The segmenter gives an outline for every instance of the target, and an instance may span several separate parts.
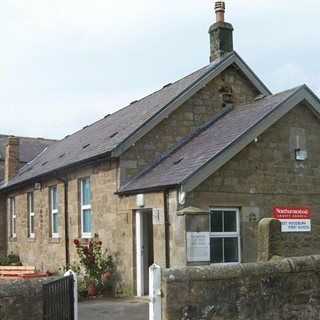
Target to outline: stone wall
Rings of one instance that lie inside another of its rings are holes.
[[[227,96],[236,107],[252,101],[259,94],[248,80],[231,66],[228,68],[183,104],[137,142],[122,155],[120,163],[121,171],[121,182],[125,181],[129,176],[139,171],[147,164],[156,158],[170,147],[207,120],[211,116],[215,113],[220,110]]]
[[[285,319],[314,320],[319,319],[320,309],[320,256],[311,256],[307,257],[289,258],[283,260],[257,263],[223,266],[190,267],[164,270],[162,276],[162,320],[207,320],[211,319],[254,320]]]
[[[306,105],[302,104],[293,109],[267,130],[258,138],[257,142],[253,141],[245,148],[191,192],[187,194],[185,207],[194,206],[208,210],[213,207],[234,207],[240,210],[241,262],[254,262],[257,258],[257,229],[259,219],[272,217],[272,206],[306,206],[311,208],[311,232],[282,233],[281,250],[284,257],[320,254],[320,206],[319,202],[320,186],[320,165],[319,161],[320,153],[320,147],[318,140],[320,133],[319,120]],[[296,161],[294,157],[294,151],[297,141],[299,135],[299,142],[308,152],[308,159],[304,161]]]
[[[41,279],[36,279],[28,280],[30,279],[8,280],[0,280],[0,320],[23,320],[27,319],[38,320],[42,320],[43,312],[43,306],[42,285],[56,278],[43,278]]]

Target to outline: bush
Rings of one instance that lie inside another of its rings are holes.
[[[77,270],[80,274],[80,276],[83,271],[83,279],[86,285],[93,284],[97,286],[111,286],[112,284],[114,268],[114,264],[113,257],[107,253],[107,248],[103,253],[102,248],[102,242],[99,238],[98,234],[95,234],[93,238],[90,240],[88,245],[81,245],[79,240],[75,238],[74,243],[77,249],[77,252],[80,259],[79,266]]]
[[[9,266],[13,264],[21,264],[19,255],[18,254],[14,254],[11,250],[11,253],[6,257],[0,258],[0,265],[5,266]]]

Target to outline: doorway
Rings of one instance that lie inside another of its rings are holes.
[[[136,266],[137,296],[143,296],[149,294],[149,267],[154,263],[153,234],[152,210],[147,211],[137,211],[136,214]]]

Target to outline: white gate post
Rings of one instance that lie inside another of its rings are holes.
[[[149,294],[150,298],[149,309],[149,320],[160,320],[162,319],[161,312],[161,267],[155,264],[153,264],[153,265],[149,267]]]
[[[70,269],[64,274],[65,277],[68,276],[72,275],[73,277],[74,284],[73,288],[74,288],[73,292],[74,300],[74,320],[78,320],[78,303],[77,286],[77,274]]]

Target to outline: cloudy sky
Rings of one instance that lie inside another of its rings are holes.
[[[209,60],[209,47],[208,28],[214,21],[214,0],[12,0],[0,0],[0,112],[0,133],[38,137],[61,138],[146,95],[186,75],[207,64]],[[320,2],[316,0],[258,0],[226,0],[226,20],[234,25],[234,48],[267,86],[274,92],[305,83],[320,96],[320,18]]]

